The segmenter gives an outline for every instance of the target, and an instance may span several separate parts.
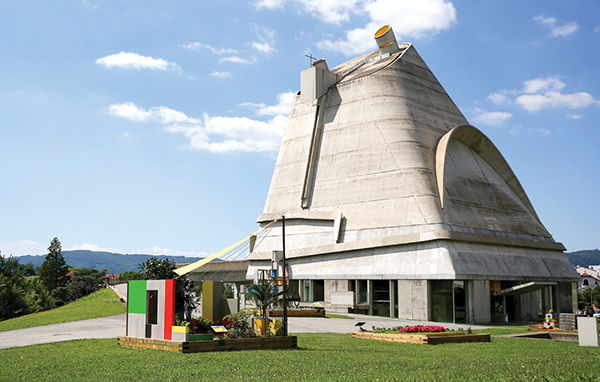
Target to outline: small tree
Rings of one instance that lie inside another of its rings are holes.
[[[261,314],[264,325],[266,325],[267,315],[267,311],[270,306],[276,303],[283,292],[277,292],[274,283],[270,281],[263,281],[258,284],[254,284],[250,286],[247,294],[251,296],[255,300],[257,307],[261,310]]]
[[[124,272],[118,275],[117,282],[120,282],[132,280],[143,280],[144,278],[142,274],[138,272],[129,270]]]
[[[156,257],[152,257],[139,265],[140,272],[144,279],[154,280],[171,279],[177,279],[176,284],[176,306],[175,308],[176,312],[183,312],[186,319],[191,319],[191,314],[197,305],[196,293],[194,291],[194,286],[192,281],[188,280],[186,276],[180,276],[175,272],[176,266],[175,260],[165,259],[160,259]]]
[[[101,288],[104,282],[107,269],[99,270],[92,268],[82,267],[84,268],[72,268],[73,276],[71,277],[71,281],[68,286],[70,302],[86,296],[96,291]]]
[[[40,267],[40,277],[47,290],[51,292],[58,287],[66,285],[69,281],[68,276],[69,270],[65,260],[61,253],[61,242],[55,237],[48,248],[49,253],[46,257],[44,262]]]

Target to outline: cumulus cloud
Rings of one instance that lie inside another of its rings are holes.
[[[190,42],[192,43],[180,44],[179,46],[186,49],[193,50],[198,50],[205,49],[216,55],[229,54],[236,54],[237,50],[229,48],[221,48],[217,49],[208,44],[205,44],[201,42]]]
[[[96,64],[103,66],[110,69],[113,68],[136,69],[138,70],[142,69],[161,70],[180,70],[180,68],[174,63],[169,62],[165,60],[146,56],[143,56],[136,53],[120,52],[121,53],[106,56],[96,60]]]
[[[229,78],[233,76],[233,74],[227,71],[213,71],[210,75],[215,77],[222,78]]]
[[[322,40],[317,45],[322,49],[333,51],[339,51],[347,55],[353,55],[372,50],[376,47],[373,38],[374,33],[382,26],[388,24],[392,26],[398,40],[409,38],[420,39],[450,28],[456,21],[456,9],[450,1],[444,0],[422,0],[417,2],[402,0],[375,0],[364,3],[364,10],[370,21],[363,27],[345,31],[345,39],[339,40]]]
[[[359,54],[376,48],[373,38],[374,34],[382,25],[391,24],[398,39],[411,38],[421,38],[435,34],[442,30],[449,29],[456,21],[456,9],[450,0],[421,0],[417,2],[409,0],[289,0],[261,0],[254,3],[257,8],[275,9],[280,8],[289,3],[293,4],[302,11],[308,13],[324,22],[334,24],[340,24],[351,21],[352,16],[366,17],[368,21],[364,27],[346,30],[344,39],[338,40],[322,40],[317,45],[322,49],[332,51],[339,51],[347,55]]]
[[[571,93],[565,94],[561,92],[568,86],[562,81],[558,77],[539,78],[525,81],[521,90],[502,90],[487,97],[487,99],[498,105],[513,103],[530,112],[537,112],[545,108],[559,108],[564,107],[572,109],[582,108],[594,105],[600,105],[600,101],[594,99],[591,94],[584,92]]]
[[[509,95],[509,91],[505,89],[495,93],[490,94],[485,100],[489,100],[498,105],[502,105],[508,103],[510,100]]]
[[[188,139],[188,148],[198,150],[204,150],[215,153],[246,152],[255,152],[270,153],[277,152],[286,126],[293,93],[284,93],[277,96],[277,104],[272,106],[263,104],[247,103],[243,105],[254,107],[258,115],[267,115],[273,117],[267,121],[257,120],[245,117],[233,117],[211,116],[207,113],[203,113],[201,118],[191,118],[181,112],[162,106],[146,110],[130,102],[126,103],[111,105],[106,109],[107,113],[136,122],[159,122],[165,125],[162,130],[169,133],[181,134]]]
[[[277,51],[274,47],[275,41],[275,37],[276,31],[262,26],[255,25],[254,27],[257,37],[258,41],[252,41],[248,43],[252,48],[256,50],[260,53],[267,56],[271,53]]]
[[[257,61],[256,57],[252,57],[251,59],[245,59],[238,56],[230,56],[232,57],[227,57],[219,59],[219,62],[229,62],[234,63],[247,65],[256,63]]]
[[[15,256],[26,255],[37,255],[41,254],[46,253],[46,246],[37,243],[32,241],[25,240],[17,243],[7,242],[0,242],[0,251],[2,255],[6,257],[11,255]]]
[[[183,113],[163,106],[151,108],[147,111],[131,102],[127,103],[123,103],[111,105],[107,109],[108,114],[113,115],[136,122],[158,122],[166,124],[173,123],[197,123],[198,120],[188,117]]]
[[[524,87],[523,92],[529,94],[537,93],[546,90],[557,91],[561,90],[567,86],[559,79],[555,77],[549,77],[547,78],[540,78],[529,80],[524,82]]]
[[[476,122],[481,123],[487,125],[493,126],[501,124],[512,116],[512,114],[507,112],[494,111],[492,112],[486,112],[481,109],[477,108],[474,111],[475,115],[473,119]]]
[[[557,20],[553,17],[548,17],[541,15],[533,17],[533,21],[539,25],[544,27],[550,29],[550,37],[565,37],[573,34],[579,29],[579,25],[575,22],[569,22],[562,25],[557,25]]]
[[[555,91],[549,91],[542,94],[527,94],[516,97],[515,102],[524,109],[530,112],[536,112],[547,107],[552,107],[556,108],[561,107],[565,107],[573,109],[586,107],[595,104],[600,104],[589,93],[581,92],[569,94],[565,94]]]
[[[277,95],[277,105],[267,105],[263,103],[244,103],[240,105],[247,106],[255,108],[256,114],[261,115],[288,115],[290,111],[295,94],[294,92],[289,92],[285,93],[281,93]]]

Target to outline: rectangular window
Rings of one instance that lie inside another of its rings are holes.
[[[468,323],[468,295],[465,281],[459,280],[432,280],[430,283],[430,296],[431,318],[433,321],[455,323]]]
[[[359,288],[358,295],[358,303],[360,304],[364,304],[368,303],[367,293],[368,287],[368,280],[358,280],[358,290]]]
[[[147,293],[147,324],[157,324],[158,308],[158,291],[154,290],[148,290]]]
[[[389,280],[373,280],[373,314],[378,316],[390,317],[390,290],[389,288],[390,284]]]
[[[314,280],[314,301],[323,301],[325,300],[324,295],[324,280]]]

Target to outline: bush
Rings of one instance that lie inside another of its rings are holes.
[[[245,312],[240,312],[231,314],[224,317],[223,320],[224,325],[228,330],[228,334],[230,338],[240,338],[255,337],[256,333],[252,326],[251,315]]]

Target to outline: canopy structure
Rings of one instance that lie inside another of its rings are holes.
[[[175,271],[180,277],[187,274],[218,258],[229,256],[233,253],[237,253],[240,251],[236,251],[241,247],[244,247],[244,244],[249,245],[248,243],[254,238],[255,239],[264,232],[264,230],[272,226],[276,222],[281,219],[282,216],[278,217],[269,224],[262,227],[257,231],[253,233],[247,237],[224,249],[198,261],[177,269]]]
[[[500,296],[519,295],[532,292],[551,286],[555,286],[558,284],[555,282],[542,282],[534,281],[503,289],[499,291],[491,293],[494,296]]]

